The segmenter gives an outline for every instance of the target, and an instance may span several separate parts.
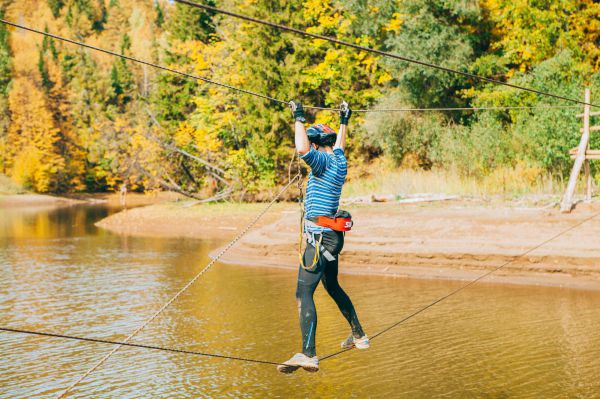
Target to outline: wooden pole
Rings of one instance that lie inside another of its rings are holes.
[[[590,171],[590,162],[587,158],[584,163],[584,170],[586,182],[586,193],[585,200],[586,202],[590,202],[592,198],[592,177]]]
[[[571,212],[573,201],[573,197],[578,177],[585,160],[586,155],[586,151],[588,147],[590,131],[589,129],[590,125],[590,105],[584,105],[584,122],[583,131],[576,158],[570,176],[567,188],[561,206],[561,212]],[[585,103],[590,103],[590,88],[585,88]]]

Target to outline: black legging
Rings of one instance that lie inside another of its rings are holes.
[[[324,232],[321,244],[336,258],[332,261],[326,260],[322,253],[317,264],[310,271],[300,267],[299,269],[296,296],[298,303],[303,345],[302,352],[311,358],[316,355],[315,339],[317,323],[317,315],[313,297],[314,292],[320,280],[324,287],[337,304],[340,310],[351,326],[353,335],[361,338],[364,334],[353,305],[349,297],[340,286],[337,278],[338,272],[338,255],[344,246],[344,235],[340,232]],[[305,265],[310,266],[313,262],[315,249],[312,245],[308,244],[303,256]],[[319,239],[320,235],[316,233],[315,238]]]

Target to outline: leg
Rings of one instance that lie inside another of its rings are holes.
[[[357,338],[363,337],[365,334],[359,321],[354,307],[349,297],[342,288],[338,281],[338,256],[343,246],[343,235],[340,233],[325,233],[324,239],[324,243],[336,260],[326,262],[323,273],[322,281],[325,288],[331,297],[333,298],[341,312],[351,326],[353,335]]]
[[[301,267],[299,269],[296,296],[298,304],[300,325],[302,336],[302,353],[309,357],[314,357],[316,354],[316,348],[315,339],[317,323],[317,315],[313,297],[314,292],[322,276],[323,267],[321,258],[319,261],[312,270],[307,270]],[[308,266],[312,264],[315,252],[314,246],[308,245],[303,256],[304,264]]]

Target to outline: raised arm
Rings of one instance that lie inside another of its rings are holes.
[[[341,124],[339,130],[334,147],[335,148],[340,148],[343,150],[345,150],[346,143],[346,139],[347,125]]]
[[[298,154],[301,156],[309,152],[310,148],[310,144],[303,122],[296,120],[295,125],[295,144]]]
[[[305,119],[304,114],[304,110],[301,103],[292,101],[290,101],[290,107],[292,111],[293,115],[295,119],[295,144],[297,151],[300,156],[304,155],[309,152],[310,148],[310,143],[308,139],[304,125]]]
[[[334,148],[340,148],[345,151],[347,131],[347,126],[352,112],[345,100],[341,105],[340,110],[340,126],[336,141]]]

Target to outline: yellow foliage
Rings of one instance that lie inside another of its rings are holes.
[[[330,126],[335,129],[335,127],[338,123],[339,117],[336,113],[332,112],[322,112],[318,114],[315,121],[315,124],[325,124]]]
[[[582,57],[597,70],[600,64],[600,48],[598,44],[600,37],[600,4],[591,0],[557,0],[533,5],[527,0],[514,0],[509,2],[502,0],[482,0],[481,4],[495,25],[493,32],[496,39],[490,47],[495,50],[502,50],[516,66],[516,70],[523,72],[542,61],[553,56],[558,48],[568,48],[581,53]]]
[[[9,105],[12,120],[8,132],[8,140],[10,144],[8,164],[11,176],[20,184],[26,187],[30,187],[39,192],[47,192],[54,189],[53,184],[57,183],[56,176],[63,171],[65,161],[59,152],[58,143],[60,139],[59,131],[56,127],[51,113],[48,109],[44,95],[35,85],[29,76],[19,76],[13,80],[12,90],[9,95]]]
[[[491,193],[500,193],[505,192],[516,193],[525,192],[532,187],[536,187],[544,175],[544,170],[536,166],[531,166],[523,161],[519,161],[514,167],[503,167],[495,169],[487,176],[483,179],[483,184],[487,187],[487,191]]]
[[[185,147],[192,143],[194,135],[195,130],[190,125],[187,121],[182,121],[179,125],[177,129],[174,134],[174,142],[176,146],[181,147]]]
[[[377,80],[377,83],[380,84],[384,84],[392,80],[393,78],[391,74],[386,71],[381,74]]]
[[[403,23],[402,14],[400,13],[394,13],[392,18],[384,29],[385,31],[394,32],[399,32],[401,27]]]

